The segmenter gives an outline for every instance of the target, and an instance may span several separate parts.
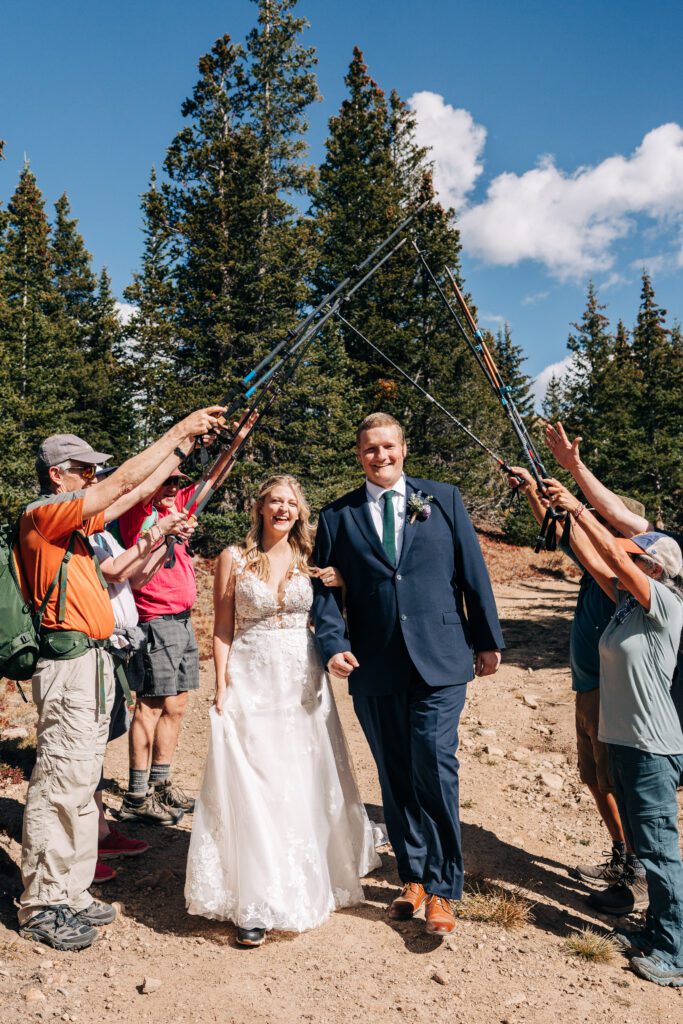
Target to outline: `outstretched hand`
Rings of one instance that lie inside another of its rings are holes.
[[[567,511],[576,511],[582,504],[561,482],[554,478],[547,478],[543,481],[546,488],[547,494],[550,501],[554,507],[564,509]]]
[[[570,442],[562,424],[559,420],[555,425],[548,423],[545,430],[545,440],[554,457],[561,467],[571,472],[580,464],[579,446],[582,441],[582,437],[576,437],[573,442]]]

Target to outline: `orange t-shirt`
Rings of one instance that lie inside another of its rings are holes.
[[[78,530],[88,536],[104,529],[104,514],[100,513],[88,519],[83,519],[84,490],[43,498],[29,506],[21,517],[19,539],[21,559],[17,559],[24,596],[31,596],[37,610],[58,570],[66,552],[72,532]],[[106,639],[113,633],[115,623],[110,599],[97,574],[93,558],[88,552],[84,542],[79,536],[76,540],[71,559],[68,563],[65,614],[64,622],[57,623],[59,584],[55,586],[42,620],[42,628],[80,631],[95,639]]]

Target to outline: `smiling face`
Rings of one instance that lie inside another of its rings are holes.
[[[279,536],[288,535],[299,518],[299,502],[292,488],[285,484],[277,484],[260,500],[258,510],[262,518],[264,534]]]
[[[153,504],[158,508],[162,508],[168,511],[175,511],[176,505],[176,499],[181,482],[181,478],[177,477],[167,478],[155,493],[153,499]]]
[[[390,488],[396,483],[403,473],[403,464],[408,450],[399,430],[396,426],[388,425],[373,427],[362,432],[358,443],[357,456],[368,480],[379,487]]]

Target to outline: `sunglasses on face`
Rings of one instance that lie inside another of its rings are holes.
[[[92,480],[95,476],[96,472],[96,465],[89,465],[91,466],[73,467],[69,467],[63,471],[77,473],[86,481]]]
[[[167,477],[163,482],[161,486],[166,487],[174,486],[177,487],[179,486],[179,477]]]

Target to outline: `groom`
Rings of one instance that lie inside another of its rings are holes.
[[[317,644],[329,673],[348,678],[355,709],[377,765],[387,826],[403,888],[388,910],[393,919],[408,919],[425,903],[426,932],[445,936],[456,927],[450,900],[461,898],[464,878],[458,803],[458,721],[464,705],[467,683],[476,675],[492,675],[498,668],[503,641],[488,573],[473,528],[457,489],[451,485],[404,476],[403,465],[407,450],[401,424],[389,414],[374,413],[365,418],[357,430],[357,455],[367,478],[361,486],[321,510],[313,559],[318,566],[336,566],[346,582],[346,622],[343,613],[341,589],[328,589],[316,580],[313,613]]]

